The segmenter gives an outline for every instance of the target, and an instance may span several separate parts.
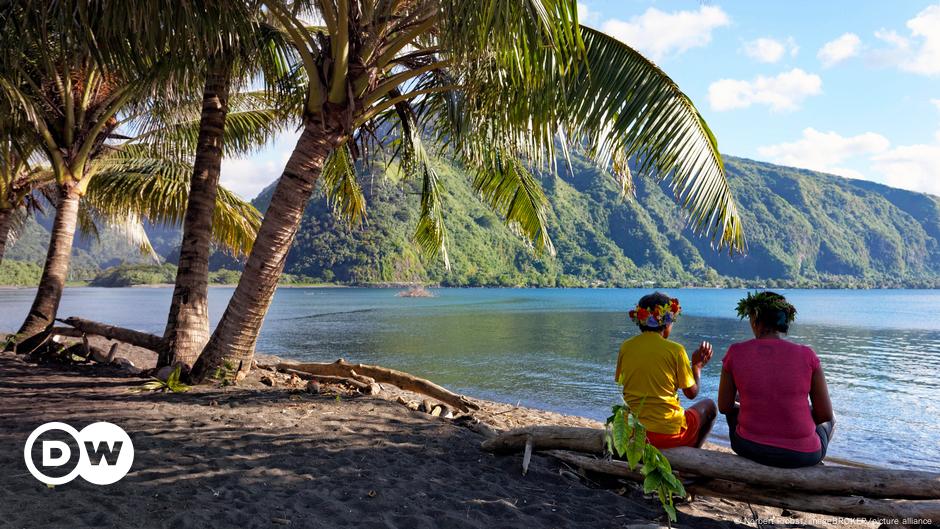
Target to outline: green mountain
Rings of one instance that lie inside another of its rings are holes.
[[[419,204],[418,182],[401,182],[393,170],[384,175],[377,170],[363,179],[369,207],[365,225],[353,228],[336,219],[322,194],[310,201],[285,270],[297,281],[355,283],[394,283],[425,282],[457,286],[635,286],[639,285],[897,287],[940,287],[940,198],[820,173],[726,156],[726,169],[742,212],[749,253],[733,256],[712,249],[708,240],[692,235],[670,192],[654,179],[635,177],[635,196],[622,197],[613,179],[579,158],[572,161],[572,172],[561,169],[561,176],[541,176],[551,207],[548,218],[557,255],[540,255],[475,198],[467,177],[454,165],[440,161],[437,168],[446,185],[445,207],[451,270],[445,269],[440,259],[424,259],[411,241]],[[87,276],[119,263],[140,263],[147,261],[110,234],[101,240],[81,243],[76,251],[76,269]],[[28,277],[17,260],[41,263],[48,234],[37,222],[9,253],[0,269],[0,283],[5,276]],[[168,262],[174,262],[179,230],[150,229],[158,250]],[[238,269],[239,263],[219,253],[213,257],[213,269]],[[270,201],[273,185],[256,197],[255,205],[264,211]],[[167,269],[153,269],[154,274],[169,275]]]
[[[451,270],[445,270],[440,260],[423,260],[410,238],[418,214],[418,184],[376,174],[368,180],[369,219],[363,228],[350,228],[334,218],[323,196],[311,200],[285,271],[314,280],[359,283],[423,281],[448,285],[629,286],[646,284],[736,286],[740,285],[861,287],[940,286],[940,198],[815,172],[726,156],[727,173],[741,209],[749,246],[748,255],[731,256],[713,249],[708,240],[692,235],[670,192],[653,179],[636,177],[634,197],[622,198],[614,181],[583,160],[573,160],[572,172],[542,178],[551,206],[549,221],[557,256],[539,255],[476,199],[466,177],[454,166],[439,162],[438,169],[446,184],[446,219]],[[262,211],[270,202],[271,187],[254,200]]]

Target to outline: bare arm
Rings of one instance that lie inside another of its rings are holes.
[[[726,414],[734,408],[737,391],[733,376],[728,371],[722,370],[721,375],[718,393],[718,400],[717,404],[719,410],[722,414]]]
[[[819,424],[830,421],[834,422],[834,415],[826,381],[822,368],[821,367],[812,374],[810,393],[810,399],[812,407],[812,414],[815,424]]]
[[[709,342],[702,342],[698,349],[693,353],[691,363],[691,369],[695,383],[691,386],[686,388],[681,388],[684,394],[688,399],[693,399],[698,396],[700,388],[700,376],[702,368],[711,360],[713,353],[713,348]]]

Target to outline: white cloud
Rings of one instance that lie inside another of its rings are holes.
[[[879,29],[874,32],[874,36],[878,39],[898,49],[907,50],[910,48],[910,44],[908,40],[900,35],[896,30]]]
[[[848,59],[858,55],[861,49],[861,40],[855,33],[845,33],[839,37],[826,43],[817,53],[817,57],[825,67],[830,67]]]
[[[781,59],[789,52],[790,56],[796,56],[799,49],[792,37],[782,42],[776,39],[764,37],[744,43],[743,50],[746,55],[760,62],[767,63],[776,63]]]
[[[900,65],[904,69],[916,73],[927,75],[940,75],[940,3],[926,8],[906,24],[911,31],[913,37],[922,39],[920,46],[912,57]]]
[[[756,104],[767,105],[775,112],[796,110],[806,97],[822,93],[822,79],[817,75],[807,73],[798,67],[773,77],[759,76],[752,81],[725,79],[714,82],[710,85],[708,95],[711,108],[717,111],[723,111],[749,107]]]
[[[837,174],[848,177],[872,180],[894,187],[940,195],[940,129],[936,132],[934,142],[908,145],[891,146],[887,138],[877,133],[869,132],[854,136],[846,137],[834,132],[821,132],[811,128],[806,128],[800,140],[757,148],[761,156],[778,163]],[[856,166],[867,166],[867,170],[863,172],[843,167],[844,162]],[[940,98],[929,101],[940,112]]]
[[[891,146],[889,140],[880,134],[869,132],[850,137],[846,137],[832,131],[824,132],[811,128],[805,128],[799,141],[783,143],[758,148],[758,153],[776,163],[836,174],[853,178],[863,178],[862,174],[858,171],[841,167],[844,162],[884,152]]]
[[[940,138],[937,138],[938,142],[934,144],[919,144],[897,147],[872,158],[872,168],[878,173],[883,175],[884,183],[891,186],[917,191],[940,195]]]
[[[267,186],[281,175],[299,136],[299,132],[283,133],[271,144],[267,146],[260,152],[246,158],[224,158],[222,163],[220,183],[243,198],[250,200],[254,198]]]
[[[705,46],[711,42],[712,32],[716,29],[730,24],[730,18],[719,6],[701,5],[697,11],[684,11],[666,12],[650,7],[642,15],[636,16],[627,21],[612,19],[605,21],[601,28],[605,32],[634,47],[655,61],[659,61],[666,57],[680,54],[692,48]]]
[[[910,31],[910,36],[906,37],[893,30],[882,29],[875,32],[875,37],[891,46],[886,50],[877,50],[874,54],[874,58],[877,62],[895,64],[902,70],[917,74],[932,76],[940,75],[940,4],[935,4],[924,9],[905,24]]]
[[[591,24],[599,22],[600,18],[600,13],[591,9],[585,4],[578,2],[577,5],[577,10],[579,22],[583,24],[587,23]]]
[[[897,147],[876,156],[872,156],[872,168],[883,176],[884,183],[896,187],[940,195],[940,129],[935,134],[935,142],[931,144],[917,144]],[[931,99],[930,101],[940,112],[940,99]]]

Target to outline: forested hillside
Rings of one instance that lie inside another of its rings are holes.
[[[369,200],[369,219],[364,227],[353,229],[334,219],[322,197],[311,202],[287,266],[287,272],[320,280],[358,283],[424,281],[453,285],[623,286],[653,283],[709,285],[763,284],[849,286],[928,286],[940,284],[940,198],[891,188],[876,184],[726,156],[726,168],[744,217],[750,252],[745,256],[733,256],[712,249],[708,240],[692,235],[668,190],[649,178],[635,177],[635,197],[622,198],[614,181],[582,160],[574,160],[572,175],[563,170],[560,177],[545,176],[543,182],[551,204],[550,233],[557,249],[557,256],[538,255],[475,198],[466,177],[457,169],[443,162],[438,168],[447,185],[446,214],[452,270],[446,271],[439,261],[423,261],[410,241],[419,201],[417,184],[375,175],[366,187]],[[271,196],[269,190],[256,198],[255,205],[263,210]]]
[[[871,287],[876,286],[940,286],[940,198],[820,173],[726,156],[726,169],[744,218],[750,253],[734,256],[712,249],[708,240],[692,235],[670,193],[650,178],[635,176],[635,196],[622,198],[614,181],[582,160],[574,159],[571,173],[562,168],[560,177],[542,176],[550,204],[549,221],[557,256],[539,255],[475,198],[467,177],[457,168],[441,161],[437,167],[446,186],[446,220],[451,269],[446,271],[440,260],[424,260],[411,240],[419,205],[418,182],[399,182],[394,169],[362,178],[369,205],[367,221],[354,229],[335,219],[322,195],[311,201],[285,270],[297,280],[351,283],[427,282],[458,286],[506,285],[561,286],[705,285],[710,286],[751,285]],[[74,278],[92,277],[101,270],[123,262],[148,261],[110,234],[100,240],[81,243],[76,251]],[[24,278],[23,265],[11,261],[41,263],[48,234],[38,222],[9,252],[0,272]],[[177,231],[151,228],[155,246],[166,262],[175,262]],[[213,259],[213,269],[239,267],[237,262],[219,253]],[[262,211],[270,200],[270,187],[254,201]]]

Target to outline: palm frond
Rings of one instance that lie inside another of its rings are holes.
[[[192,170],[188,164],[164,159],[144,158],[126,158],[116,155],[97,162],[86,193],[86,199],[102,214],[113,219],[125,219],[135,214],[150,222],[176,226],[181,224],[186,211],[189,188],[189,180]],[[213,219],[213,237],[215,242],[236,255],[248,254],[261,221],[261,214],[251,205],[220,185],[218,191]]]
[[[429,163],[422,166],[422,175],[421,198],[418,221],[413,238],[426,256],[432,257],[440,255],[446,269],[450,271],[450,263],[447,248],[447,235],[444,220],[444,203],[441,184],[437,173]]]
[[[140,116],[127,125],[132,140],[122,146],[149,144],[150,152],[159,156],[180,159],[190,159],[197,148],[200,124],[200,105],[192,101],[179,101],[155,100],[145,109],[139,109]],[[283,103],[267,92],[254,91],[233,94],[229,100],[229,107],[223,132],[223,151],[225,156],[247,155],[257,151],[289,126],[292,121],[281,107]]]
[[[479,194],[482,200],[506,220],[511,225],[516,226],[534,245],[537,250],[545,250],[551,255],[555,255],[555,250],[547,229],[546,211],[548,206],[548,201],[537,178],[526,168],[523,162],[507,151],[495,148],[477,160],[479,164],[471,167],[474,172],[473,187]]]
[[[548,53],[535,53],[525,67],[512,74],[499,59],[481,60],[471,65],[457,64],[449,74],[461,80],[461,88],[448,98],[435,94],[424,99],[425,119],[431,121],[435,139],[447,142],[471,167],[486,167],[493,148],[524,161],[525,166],[540,171],[558,171],[556,160],[567,157],[568,147],[586,152],[598,165],[612,173],[623,193],[629,192],[632,179],[631,162],[640,174],[651,174],[667,182],[687,214],[692,231],[710,237],[715,245],[735,253],[747,249],[740,220],[714,136],[690,100],[663,71],[630,47],[605,34],[583,26],[579,31],[584,45],[584,57],[570,55],[571,61]],[[444,83],[428,75],[422,82]],[[518,54],[528,51],[517,47]]]
[[[406,103],[398,103],[394,113],[400,126],[400,136],[392,142],[395,146],[393,160],[397,157],[404,180],[421,180],[421,196],[418,221],[413,239],[427,258],[441,257],[446,269],[451,269],[447,247],[447,234],[444,219],[444,203],[442,186],[439,175],[432,165],[432,161],[424,146],[420,130],[417,125],[413,109]]]
[[[356,168],[348,145],[344,144],[331,153],[324,165],[321,175],[327,200],[330,204],[335,214],[354,226],[361,224],[366,214],[366,201],[357,177]]]
[[[622,182],[627,176],[629,168],[625,161],[633,158],[640,173],[655,173],[660,179],[667,180],[678,201],[688,212],[692,229],[697,233],[710,235],[719,248],[727,245],[730,251],[745,251],[746,245],[740,219],[714,135],[691,101],[664,72],[632,48],[601,32],[583,26],[582,31],[589,68],[566,80],[564,130],[576,145],[584,147],[601,166],[612,169]]]
[[[9,220],[6,246],[10,247],[16,244],[16,242],[22,235],[29,217],[26,208],[21,207],[13,210],[13,211]]]

